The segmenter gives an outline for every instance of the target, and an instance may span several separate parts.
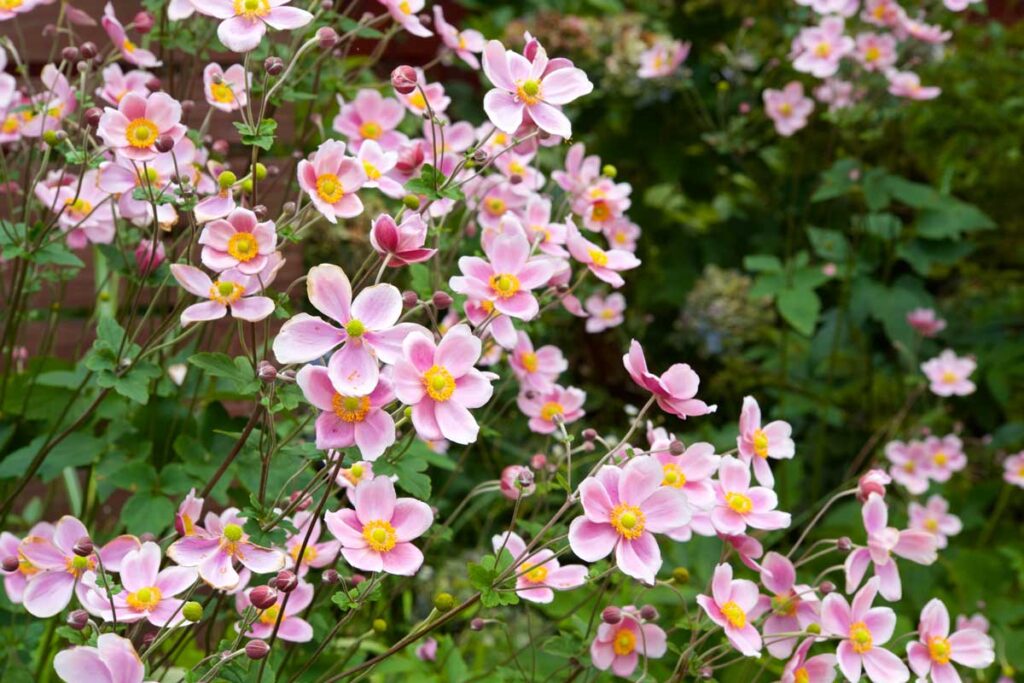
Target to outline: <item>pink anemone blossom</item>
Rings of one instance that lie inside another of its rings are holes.
[[[761,636],[752,623],[756,615],[755,611],[759,596],[757,585],[751,581],[743,579],[733,579],[733,569],[729,564],[723,563],[716,566],[711,585],[711,595],[697,595],[697,602],[712,621],[723,629],[728,640],[741,654],[751,657],[757,657],[762,648]]]
[[[392,98],[385,97],[375,90],[361,88],[356,95],[355,99],[347,103],[339,100],[340,106],[339,114],[333,119],[333,129],[345,136],[353,149],[358,150],[364,141],[376,141],[385,151],[397,151],[402,144],[407,141],[407,137],[396,129],[404,118],[405,112],[400,102]]]
[[[367,178],[364,187],[378,189],[387,196],[395,199],[404,197],[406,193],[403,185],[389,175],[396,167],[398,160],[398,153],[394,151],[385,151],[380,144],[373,140],[365,140],[359,147],[356,159],[362,166]],[[420,215],[413,213],[409,217]]]
[[[640,66],[636,76],[645,79],[652,79],[668,77],[675,73],[690,52],[691,44],[687,42],[662,40],[658,42],[640,54],[639,58]]]
[[[808,658],[807,654],[816,639],[807,637],[797,648],[791,659],[786,663],[779,683],[832,683],[835,679],[836,657],[832,654],[823,654]]]
[[[552,434],[558,431],[558,424],[570,424],[583,417],[584,412],[582,408],[586,395],[582,390],[574,387],[563,388],[555,383],[543,389],[527,390],[520,393],[517,399],[518,408],[529,418],[528,425],[531,431],[541,434]]]
[[[180,123],[182,111],[180,103],[163,92],[153,93],[145,97],[132,92],[125,95],[120,101],[116,109],[107,106],[100,120],[97,132],[106,144],[120,155],[138,162],[149,161],[157,155],[156,142],[163,136],[169,136],[175,144],[185,135],[186,127]]]
[[[246,275],[256,275],[265,269],[269,262],[269,256],[275,252],[277,247],[277,236],[274,221],[259,222],[255,214],[248,209],[238,208],[233,211],[224,219],[215,220],[205,225],[199,237],[198,243],[203,245],[201,256],[203,264],[212,270],[219,272],[234,268]]]
[[[747,395],[744,399],[739,424],[740,433],[737,439],[738,450],[741,459],[746,463],[753,463],[753,472],[759,484],[769,487],[774,486],[774,478],[767,459],[791,459],[795,453],[795,444],[791,437],[792,429],[788,422],[777,420],[762,426],[761,411],[756,399]]]
[[[893,610],[887,607],[871,607],[879,589],[877,577],[868,582],[854,597],[851,604],[844,596],[837,592],[831,593],[823,600],[821,608],[821,624],[823,633],[841,639],[837,651],[837,659],[840,670],[850,683],[858,683],[863,670],[869,680],[875,683],[904,683],[910,679],[910,672],[899,657],[883,647],[892,637],[896,623],[896,616]]]
[[[593,242],[584,238],[571,220],[567,219],[568,228],[567,239],[567,244],[569,251],[574,259],[585,266],[599,279],[616,288],[622,287],[625,281],[619,273],[639,266],[642,262],[635,255],[628,251],[614,248],[605,250]]]
[[[918,74],[908,71],[891,71],[888,75],[889,84],[888,92],[894,96],[917,100],[929,100],[937,97],[942,93],[939,87],[922,85]]]
[[[761,562],[761,583],[772,595],[761,595],[758,599],[757,612],[769,614],[763,625],[763,633],[768,651],[775,658],[782,659],[789,657],[797,643],[797,636],[785,637],[779,635],[806,631],[809,625],[818,623],[819,602],[811,586],[796,584],[796,571],[792,562],[786,557],[775,552],[768,552]]]
[[[951,349],[946,349],[938,356],[927,361],[920,366],[930,383],[930,390],[935,394],[943,397],[954,396],[965,396],[974,393],[976,386],[969,378],[976,368],[976,361],[969,357],[958,357]]]
[[[434,25],[444,45],[451,50],[461,59],[473,69],[480,69],[480,63],[475,53],[481,53],[484,48],[486,41],[483,35],[478,31],[471,29],[459,30],[445,20],[444,14],[441,5],[435,5],[433,9],[434,15]]]
[[[946,328],[947,324],[945,320],[939,317],[934,309],[928,308],[915,308],[907,313],[906,319],[908,324],[923,337],[933,337]]]
[[[616,291],[605,297],[595,294],[588,297],[583,304],[588,316],[586,323],[586,331],[592,334],[601,332],[621,325],[624,320],[624,312],[626,308],[625,297]]]
[[[316,445],[318,449],[342,449],[357,446],[363,459],[374,462],[396,439],[394,420],[385,408],[395,399],[389,383],[383,376],[379,378],[377,386],[368,394],[360,396],[349,396],[339,393],[331,382],[328,369],[322,366],[306,365],[297,373],[296,380],[307,400],[322,411],[316,422]]]
[[[221,111],[228,112],[237,111],[248,103],[248,85],[247,76],[244,66],[240,64],[231,65],[225,70],[217,63],[210,63],[203,70],[204,93],[207,103],[211,106]]]
[[[266,318],[274,312],[275,302],[268,297],[257,295],[263,289],[257,277],[247,275],[235,269],[229,269],[219,274],[216,282],[198,268],[180,263],[170,265],[171,272],[177,282],[189,293],[206,300],[188,307],[181,313],[181,322],[183,326],[191,323],[215,320],[222,318],[230,311],[232,317],[250,322],[257,322]]]
[[[927,475],[939,483],[949,481],[953,474],[964,469],[967,464],[967,457],[963,450],[963,444],[960,438],[954,434],[950,434],[943,437],[930,436],[924,440],[924,448],[926,455],[926,467]]]
[[[689,365],[678,363],[673,365],[660,376],[651,373],[648,368],[642,346],[634,339],[631,343],[629,352],[623,356],[623,364],[630,376],[637,385],[652,393],[661,409],[682,419],[709,414],[716,411],[717,406],[709,406],[704,402],[695,398],[699,387],[699,378]]]
[[[145,98],[151,92],[148,85],[153,78],[152,74],[142,70],[134,70],[124,73],[119,65],[115,63],[104,68],[102,74],[102,85],[96,91],[96,95],[115,107],[127,93],[133,92]]]
[[[545,604],[553,601],[555,590],[562,591],[574,589],[585,584],[588,573],[587,566],[575,564],[561,565],[551,549],[537,550],[528,555],[526,551],[527,546],[523,539],[512,531],[492,536],[492,548],[496,554],[503,548],[508,551],[517,562],[515,592],[522,599],[536,603]]]
[[[104,30],[120,52],[122,58],[129,63],[145,68],[161,66],[161,63],[153,52],[137,46],[133,41],[128,38],[125,28],[117,18],[114,10],[113,3],[108,2],[105,6],[101,24]]]
[[[75,646],[57,653],[53,661],[54,670],[59,678],[66,683],[153,683],[144,681],[144,665],[129,639],[110,633],[105,633],[98,636],[96,647],[88,646]]]
[[[3,531],[0,535],[0,562],[6,564],[11,560],[17,561],[18,567],[12,571],[2,570],[5,591],[9,600],[14,604],[21,604],[28,579],[39,571],[20,551],[20,546],[22,539],[9,532]],[[46,522],[36,523],[29,531],[26,537],[36,537],[52,541],[54,530],[53,525]]]
[[[907,443],[896,440],[885,445],[885,455],[892,464],[889,471],[892,480],[904,487],[910,494],[919,495],[925,492],[929,485],[928,472],[930,467],[926,450],[922,442],[914,441]]]
[[[285,604],[285,593],[278,591],[276,603],[265,609],[258,611],[258,615],[244,636],[251,638],[270,639],[276,628],[276,636],[285,642],[302,643],[311,641],[314,635],[313,628],[308,621],[299,616],[311,604],[314,593],[314,586],[301,580],[291,593]],[[247,591],[239,591],[236,595],[236,609],[241,615],[250,604]]]
[[[433,257],[437,250],[424,247],[428,226],[418,213],[408,213],[398,225],[389,214],[381,214],[373,223],[370,233],[370,242],[375,251],[386,259],[389,267],[398,267],[426,261]]]
[[[509,363],[523,390],[543,391],[555,383],[559,375],[568,369],[568,363],[560,349],[553,345],[546,345],[535,349],[529,335],[523,331],[519,331],[517,337],[517,342],[508,357]]]
[[[362,213],[364,205],[356,193],[367,181],[367,174],[362,164],[357,160],[345,155],[345,143],[335,140],[327,140],[320,145],[311,160],[303,160],[299,162],[297,172],[300,188],[306,192],[319,212],[331,223],[336,223],[338,218],[351,218]]]
[[[813,75],[818,78],[825,78],[835,75],[839,68],[840,60],[854,50],[855,44],[853,39],[844,34],[844,20],[840,17],[830,16],[823,19],[819,26],[805,27],[793,42],[797,53],[792,65],[795,70]]]
[[[603,671],[610,669],[617,677],[630,677],[638,665],[641,656],[647,659],[659,659],[667,653],[667,635],[663,629],[656,624],[644,622],[639,611],[633,605],[621,608],[621,619],[617,624],[600,623],[590,649],[591,659],[596,668]]]
[[[896,49],[896,40],[890,34],[862,33],[856,37],[856,58],[866,71],[879,71],[884,72],[895,64],[897,56]]]
[[[1024,450],[1005,459],[1003,463],[1004,473],[1003,477],[1006,482],[1012,485],[1019,487],[1024,488]]]
[[[425,0],[380,0],[396,23],[411,34],[420,37],[429,37],[434,34],[420,21],[419,14],[425,7]]]
[[[288,556],[286,562],[288,567],[294,567],[298,564],[297,574],[304,576],[310,568],[318,569],[333,566],[337,558],[340,547],[339,542],[335,540],[320,541],[322,533],[322,526],[320,520],[315,518],[309,510],[296,513],[292,521],[297,530],[286,539],[285,546]],[[302,560],[298,560],[300,551],[302,551]],[[309,527],[312,522],[313,526],[311,532]],[[305,541],[305,548],[303,552],[302,548]]]
[[[933,683],[954,683],[961,679],[953,664],[979,670],[986,669],[995,662],[994,644],[992,638],[980,630],[971,627],[961,628],[950,634],[950,617],[946,607],[939,599],[932,599],[926,604],[921,613],[918,630],[919,640],[908,644],[907,650],[910,666],[914,673],[922,679],[930,678]]]
[[[721,457],[715,454],[715,449],[712,444],[704,442],[691,443],[680,455],[674,455],[668,449],[670,444],[663,440],[657,440],[651,444],[652,455],[662,467],[663,473],[662,486],[677,489],[684,493],[690,506],[696,510],[707,511],[714,505],[715,497],[712,478],[719,468]],[[690,527],[682,524],[679,529],[666,534],[675,540],[689,540]]]
[[[218,38],[230,50],[241,53],[248,52],[258,47],[269,27],[278,30],[291,30],[303,27],[313,20],[313,15],[304,10],[287,6],[291,0],[191,0],[196,11],[221,20],[217,32]]]
[[[179,505],[178,509],[175,516],[175,530],[182,536],[191,536],[204,531],[197,526],[203,507],[205,500],[195,495],[195,489],[192,488]]]
[[[908,507],[909,523],[910,528],[927,532],[934,535],[936,539],[937,548],[942,549],[948,546],[948,537],[958,535],[964,527],[959,517],[949,513],[949,502],[939,495],[933,495],[927,501],[926,505],[922,505],[916,502],[911,502]]]
[[[763,93],[763,100],[767,116],[771,119],[778,134],[787,137],[792,135],[807,125],[808,118],[814,109],[814,103],[812,99],[805,96],[803,85],[798,81],[791,81],[782,90],[766,89]]]
[[[723,456],[718,471],[719,480],[715,486],[716,501],[711,513],[711,520],[718,532],[727,535],[736,535],[743,534],[748,526],[754,529],[771,530],[787,528],[791,521],[790,514],[776,510],[778,499],[774,491],[761,486],[750,487],[751,474],[749,466],[731,456]]]

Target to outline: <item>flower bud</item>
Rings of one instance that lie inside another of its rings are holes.
[[[227,140],[223,139],[217,139],[211,144],[212,151],[221,156],[225,155],[229,152],[230,146]]]
[[[523,177],[518,174],[513,174],[509,176],[508,181],[511,185],[517,185],[523,183]]]
[[[79,609],[71,612],[67,618],[67,625],[77,631],[83,630],[87,625],[89,621],[89,614],[84,610]]]
[[[641,618],[647,621],[654,621],[658,619],[659,615],[657,609],[652,605],[648,604],[641,607],[640,614]]]
[[[150,632],[143,635],[141,644],[144,648],[148,649],[156,639],[157,634],[154,632]]]
[[[165,153],[169,152],[174,148],[175,142],[174,138],[167,134],[159,136],[154,146],[156,150],[161,153]]]
[[[324,584],[329,585],[337,585],[340,581],[340,575],[336,570],[332,569],[327,569],[322,573],[321,578]]]
[[[93,554],[94,550],[94,544],[88,536],[83,536],[77,540],[73,547],[73,553],[78,556],[83,557],[87,557]]]
[[[470,625],[471,630],[476,631],[482,631],[485,625],[484,619],[477,617],[471,620]]]
[[[677,440],[673,440],[669,445],[669,452],[673,455],[677,456],[682,455],[685,451],[685,445],[681,441]]]
[[[19,560],[17,556],[9,556],[3,559],[2,567],[5,572],[12,573],[18,571],[20,564]]]
[[[372,625],[372,630],[378,634],[382,634],[386,632],[388,627],[387,623],[384,619],[378,618],[373,620]]]
[[[236,174],[228,170],[224,170],[218,177],[218,183],[221,189],[227,189],[234,185],[237,181],[237,177]]]
[[[257,372],[260,380],[266,383],[273,383],[277,377],[277,370],[269,361],[263,360],[259,362]]]
[[[418,79],[417,72],[410,66],[406,65],[402,65],[395,68],[391,74],[391,85],[398,94],[408,95],[416,90]]]
[[[431,301],[434,307],[439,310],[445,310],[449,308],[453,301],[452,297],[445,292],[441,291],[437,291],[432,296]]]
[[[88,40],[79,47],[79,52],[82,58],[86,60],[90,60],[97,56],[98,52],[96,44]]]
[[[135,16],[132,23],[136,31],[143,35],[148,34],[152,29],[155,23],[154,16],[147,11],[139,11]]]
[[[420,205],[420,201],[419,197],[415,195],[410,194],[404,196],[402,201],[405,207],[409,209],[414,211],[419,209]]]
[[[446,612],[452,609],[455,605],[455,598],[449,593],[443,592],[434,597],[434,605],[437,610],[442,612]]]
[[[295,590],[298,584],[298,578],[295,573],[290,570],[281,570],[277,575],[275,579],[276,586],[282,593],[290,593]]]
[[[203,615],[203,607],[199,602],[193,601],[187,601],[182,608],[182,613],[185,619],[191,622],[197,622],[201,620]]]
[[[268,218],[269,214],[268,208],[262,204],[258,204],[251,208],[256,217],[258,221],[264,221]]]
[[[156,542],[158,538],[151,532],[145,532],[139,535],[139,539],[141,543]]]
[[[510,500],[515,500],[532,495],[536,489],[534,482],[534,474],[529,468],[517,465],[511,465],[503,468],[500,479],[500,492]]]
[[[403,306],[407,309],[414,308],[418,303],[418,296],[415,291],[409,290],[405,290],[402,295]]]
[[[264,67],[269,76],[279,76],[285,71],[285,65],[282,59],[275,56],[270,56],[264,62]]]
[[[601,616],[603,622],[607,624],[614,625],[620,623],[622,620],[622,613],[621,609],[615,606],[608,606],[602,611]]]
[[[77,61],[80,55],[78,48],[73,46],[69,46],[64,48],[61,52],[61,56],[64,61],[69,62],[73,62]]]
[[[319,47],[324,50],[329,50],[339,43],[339,37],[335,29],[329,26],[319,28],[316,34],[318,41]]]
[[[850,551],[852,548],[852,540],[848,537],[844,537],[839,538],[836,542],[836,547],[839,551],[846,552]]]
[[[245,652],[248,657],[253,660],[259,660],[264,658],[270,653],[270,647],[266,642],[260,639],[253,639],[248,642],[245,647]]]
[[[472,156],[472,160],[478,164],[483,164],[487,162],[489,158],[489,156],[486,150],[479,148],[474,151]]]
[[[249,194],[253,193],[254,184],[252,178],[245,178],[241,183],[241,188],[244,193]]]
[[[194,100],[189,99],[181,100],[181,106],[183,115],[187,115],[195,108],[195,104]]]
[[[161,80],[155,76],[151,76],[145,83],[147,89],[154,91],[161,90],[162,86]]]
[[[103,113],[101,109],[97,107],[89,107],[84,114],[84,120],[87,126],[94,129],[98,125]]]
[[[268,169],[264,164],[257,162],[253,168],[253,173],[254,177],[258,180],[263,180],[267,177],[268,173]]]
[[[806,631],[811,634],[817,635],[821,633],[821,628],[820,624],[816,623],[811,623],[806,627]]]
[[[43,133],[42,138],[45,143],[50,146],[54,146],[60,142],[60,139],[58,135],[58,131],[54,130],[48,130]]]
[[[688,584],[690,580],[690,573],[686,567],[677,567],[673,569],[672,574],[673,580],[677,583],[683,585]]]
[[[268,585],[261,585],[250,590],[248,596],[250,603],[256,608],[260,610],[264,610],[268,609],[276,604],[278,596],[277,590]]]
[[[878,469],[872,469],[861,476],[858,482],[858,488],[857,499],[864,503],[869,497],[873,493],[884,497],[886,493],[886,486],[892,481],[890,476],[884,470]]]
[[[818,588],[822,595],[827,595],[834,592],[836,588],[835,584],[830,581],[824,581],[820,583]]]
[[[615,178],[617,175],[617,170],[615,166],[610,164],[605,164],[602,169],[602,174],[606,177],[611,178]]]
[[[354,574],[350,577],[349,581],[353,586],[357,586],[366,581],[366,576],[359,574]]]
[[[536,470],[540,470],[546,468],[548,464],[547,458],[545,454],[541,453],[538,453],[531,456],[530,463],[531,468]]]
[[[703,666],[698,672],[698,676],[700,679],[709,680],[713,678],[714,672],[713,668],[709,666]]]
[[[587,428],[582,432],[582,436],[583,440],[587,442],[591,442],[595,440],[598,436],[597,430],[591,428]]]

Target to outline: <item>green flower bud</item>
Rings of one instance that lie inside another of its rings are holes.
[[[230,171],[223,171],[218,177],[218,183],[221,189],[227,189],[232,186],[237,182],[237,178],[236,174]]]
[[[452,609],[455,604],[455,598],[449,593],[443,592],[434,597],[434,605],[436,609],[442,612],[446,612]]]
[[[203,615],[203,606],[198,602],[194,601],[190,601],[183,604],[182,613],[186,620],[193,622],[197,622],[201,620]]]
[[[420,205],[419,197],[415,195],[410,194],[403,197],[403,203],[407,208],[411,210],[415,210],[419,209]]]
[[[254,168],[254,175],[257,180],[262,180],[266,178],[268,173],[266,166],[264,164],[257,162]]]
[[[373,629],[376,633],[381,634],[385,633],[387,630],[387,622],[383,619],[378,618],[373,621],[372,626]]]
[[[677,567],[673,569],[672,574],[673,580],[677,583],[684,585],[689,583],[690,579],[690,572],[685,567]]]
[[[615,178],[617,175],[617,168],[613,165],[609,164],[605,164],[602,169],[602,174],[609,178]]]
[[[242,181],[242,189],[244,193],[250,194],[252,193],[254,185],[252,178],[247,178]]]

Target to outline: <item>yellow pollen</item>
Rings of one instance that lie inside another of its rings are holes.
[[[489,300],[481,300],[480,305],[481,309],[486,313],[490,314],[494,308],[494,304]]]
[[[686,484],[687,480],[685,474],[677,464],[673,463],[667,463],[663,465],[663,480],[661,485],[676,488],[681,488]]]
[[[35,574],[39,571],[19,550],[18,553],[19,564],[18,571],[25,576],[31,576]]]
[[[360,134],[363,138],[368,139],[377,140],[382,135],[383,129],[379,124],[373,121],[366,121],[361,124],[359,128]]]
[[[538,584],[543,583],[546,579],[548,575],[548,568],[543,565],[535,565],[529,562],[525,562],[519,566],[520,573],[528,582]]]
[[[955,383],[958,379],[956,374],[948,369],[942,374],[941,381],[945,383],[950,384]]]
[[[18,130],[19,126],[19,121],[14,115],[10,115],[5,118],[2,127],[2,132],[6,134],[12,134]]]
[[[414,109],[422,110],[426,109],[427,103],[423,95],[419,90],[417,90],[409,96],[407,101]]]
[[[149,611],[155,609],[159,604],[162,598],[162,594],[159,588],[155,586],[141,588],[139,591],[129,594],[126,601],[131,608],[136,611]]]
[[[505,201],[497,197],[489,197],[484,200],[484,207],[487,212],[495,216],[502,216],[507,210],[507,205]]]
[[[771,606],[774,614],[782,616],[795,616],[797,608],[797,601],[794,596],[786,595],[774,595],[771,599]]]
[[[881,52],[879,48],[875,46],[871,46],[866,49],[864,57],[865,61],[869,62],[873,62],[880,58]]]
[[[782,117],[786,117],[790,116],[793,112],[793,105],[787,102],[784,102],[778,106],[778,112]]]
[[[142,186],[143,183],[153,186],[160,185],[161,181],[159,174],[153,167],[147,167],[136,177],[137,185]]]
[[[827,42],[822,42],[817,45],[814,52],[816,56],[824,58],[828,57],[831,54],[832,50],[831,46]]]
[[[228,281],[223,281],[217,280],[211,286],[209,292],[209,299],[225,305],[229,305],[234,303],[241,297],[244,292],[244,287],[237,283]]]
[[[933,533],[938,532],[938,521],[933,518],[929,518],[925,520],[924,525],[925,529]]]
[[[364,170],[369,180],[374,181],[379,180],[382,175],[380,171],[372,164],[368,161],[364,160],[362,162]]]
[[[280,613],[280,605],[275,604],[262,611],[259,617],[260,622],[267,625],[274,626],[277,622],[278,616]],[[283,615],[280,621],[284,621]]]
[[[398,7],[402,13],[407,15],[411,14],[411,8],[409,2],[406,0],[402,0],[398,5]]]
[[[509,163],[508,169],[510,173],[519,175],[523,175],[526,170],[525,166],[521,163],[517,161],[513,161]]]
[[[181,517],[185,536],[190,536],[194,535],[195,531],[195,526],[194,522],[191,517],[187,514],[182,514]]]
[[[123,49],[127,52],[132,54],[136,50],[136,46],[130,39],[125,39],[122,44]]]
[[[365,525],[363,529],[363,536],[371,549],[377,552],[387,552],[392,550],[396,544],[396,533],[394,528],[389,522],[382,520],[374,520]]]
[[[645,527],[645,516],[641,509],[637,506],[621,503],[613,508],[610,517],[611,526],[623,537],[630,540],[638,538],[643,534]]]
[[[932,636],[928,642],[928,646],[929,654],[932,660],[940,664],[949,664],[951,657],[951,646],[948,639],[938,636]]]
[[[609,259],[607,254],[602,250],[598,248],[592,248],[588,250],[588,254],[593,264],[602,267],[607,266]]]
[[[916,469],[916,463],[913,461],[907,461],[903,466],[903,470],[909,473],[913,473]]]
[[[316,179],[316,190],[319,197],[329,204],[333,204],[341,200],[344,195],[344,188],[338,177],[334,174],[323,174]]]
[[[303,553],[303,558],[302,563],[309,564],[316,559],[318,554],[316,548],[308,544]],[[293,545],[289,552],[294,561],[298,564],[298,557],[301,543]]]
[[[942,451],[937,451],[933,456],[933,462],[939,466],[943,466],[947,464],[949,459],[946,453]]]
[[[591,211],[591,219],[600,222],[605,222],[612,218],[612,212],[606,201],[598,201],[593,204]]]
[[[764,431],[760,429],[755,429],[752,440],[755,454],[761,458],[767,458],[768,454],[769,441],[768,437]]]
[[[517,97],[528,105],[533,105],[538,103],[541,99],[541,90],[539,81],[532,79],[517,83]]]
[[[873,646],[873,639],[870,631],[864,622],[860,621],[851,625],[849,635],[851,644],[855,653],[862,654],[869,652]]]
[[[155,123],[146,118],[140,118],[132,120],[128,125],[125,136],[127,141],[130,146],[141,149],[149,148],[156,140],[159,135],[159,130]]]
[[[335,394],[332,400],[333,411],[338,418],[347,423],[352,423],[363,422],[370,409],[370,400],[368,396],[358,397],[345,396],[340,394]]]
[[[559,402],[547,402],[541,407],[540,415],[543,420],[550,422],[555,420],[555,418],[564,415],[564,408]]]
[[[65,203],[66,207],[66,212],[72,219],[80,220],[91,214],[93,208],[92,204],[83,198],[73,199],[68,198]]]
[[[247,262],[258,256],[258,246],[257,241],[252,233],[244,232],[237,232],[229,238],[227,249],[229,254],[241,262]]]
[[[734,627],[740,629],[744,628],[747,623],[747,618],[746,614],[740,606],[735,601],[728,601],[719,608],[729,623]]]
[[[613,238],[616,243],[622,244],[627,241],[627,236],[625,232],[620,231],[615,233]]]
[[[505,273],[492,275],[489,280],[490,286],[495,295],[502,299],[506,299],[511,297],[520,291],[520,284],[518,278],[514,275]]]
[[[243,535],[243,528],[237,524],[230,523],[226,525],[223,530],[223,536],[229,541],[233,543],[241,540]]]
[[[269,0],[234,0],[234,7],[235,13],[248,19],[265,16],[270,10]]]
[[[225,82],[219,83],[212,83],[210,87],[211,95],[214,100],[221,103],[232,103],[235,99],[234,93],[230,85]]]
[[[24,0],[0,0],[0,9],[9,10],[13,10],[23,5]]]
[[[427,393],[433,400],[441,402],[447,401],[451,396],[454,391],[456,385],[455,381],[449,371],[441,366],[435,365],[423,374],[423,383]]]
[[[635,632],[628,628],[624,627],[618,630],[612,642],[613,650],[617,656],[625,656],[634,652],[636,648],[636,636]]]
[[[65,560],[66,571],[79,578],[87,570],[91,570],[95,568],[96,562],[94,556],[86,557],[76,555]]]
[[[753,503],[749,497],[741,493],[733,492],[728,492],[725,497],[727,505],[735,512],[742,515],[750,513],[753,508]]]
[[[538,361],[536,353],[532,352],[525,352],[520,356],[520,361],[525,370],[530,373],[536,372],[538,368]]]
[[[603,319],[610,320],[614,318],[616,314],[612,309],[607,308],[601,311],[601,316]]]

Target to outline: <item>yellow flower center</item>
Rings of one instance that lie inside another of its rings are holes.
[[[869,62],[873,62],[880,58],[881,52],[879,48],[875,46],[871,46],[866,49],[864,57],[865,61]]]
[[[541,91],[540,82],[534,79],[531,79],[517,83],[517,94],[520,100],[529,105],[533,105],[537,103],[541,100]]]
[[[194,535],[195,529],[195,525],[193,520],[190,515],[186,514],[182,514],[181,518],[185,536],[190,536]]]
[[[423,383],[427,393],[433,400],[441,402],[446,401],[450,398],[456,386],[455,380],[447,369],[441,366],[435,365],[423,374]]]
[[[494,144],[498,146],[505,146],[508,142],[508,137],[505,133],[501,132],[497,132],[493,137]]]
[[[619,231],[614,234],[613,239],[617,244],[623,244],[627,241],[628,237],[626,233],[621,231]]]
[[[543,420],[550,422],[554,421],[558,417],[564,415],[564,408],[560,403],[551,401],[553,402],[547,402],[541,407],[540,415]]]
[[[606,266],[608,262],[608,255],[602,250],[598,248],[592,248],[588,250],[588,254],[593,264],[602,267]]]
[[[486,313],[490,314],[494,309],[494,304],[489,300],[484,300],[480,302],[481,309]],[[444,331],[442,329],[442,334]]]
[[[407,15],[411,14],[411,6],[407,0],[403,0],[397,5],[402,13]]]
[[[933,518],[929,518],[925,520],[924,525],[925,529],[933,533],[938,532],[938,521]]]
[[[681,488],[686,484],[687,480],[685,474],[677,464],[673,463],[667,463],[663,465],[663,477],[662,486],[666,486],[676,488]]]
[[[512,274],[505,273],[492,275],[488,281],[492,290],[499,298],[506,299],[511,297],[520,291],[520,284],[518,278]]]
[[[913,461],[909,461],[903,464],[903,468],[905,472],[912,473],[916,471],[916,463]]]
[[[252,233],[244,232],[237,232],[229,238],[227,249],[228,253],[239,261],[243,262],[247,262],[258,256],[258,246],[257,241]]]
[[[19,550],[18,553],[19,564],[18,571],[25,576],[31,576],[35,574],[39,571]]]
[[[155,586],[141,588],[139,591],[129,594],[126,601],[131,608],[136,611],[149,611],[155,609],[159,604],[162,598],[162,594],[159,588]]]
[[[593,204],[591,211],[591,219],[598,222],[604,222],[609,220],[612,216],[611,210],[607,202],[600,201]]]
[[[799,667],[794,674],[794,679],[795,683],[810,683],[810,676],[808,670],[804,667]]]
[[[349,468],[341,471],[342,475],[351,483],[355,485],[359,483],[365,473],[364,467],[358,463]]]
[[[421,110],[426,109],[427,103],[425,98],[420,90],[417,90],[409,96],[407,101],[413,108]]]
[[[19,126],[19,121],[14,115],[10,115],[5,118],[2,127],[3,134],[12,134],[18,130]]]
[[[525,173],[526,169],[524,165],[518,161],[513,161],[509,163],[508,168],[509,172],[514,174],[521,175]]]
[[[232,103],[235,99],[234,93],[230,85],[224,81],[220,83],[212,83],[210,88],[213,99],[218,102],[223,103]]]
[[[609,320],[613,319],[616,315],[615,311],[607,308],[601,311],[601,317],[604,319]]]
[[[131,121],[127,126],[125,136],[127,141],[130,146],[141,149],[149,148],[156,140],[159,135],[159,130],[155,123],[148,119],[144,118],[139,118]]]
[[[487,212],[495,216],[502,216],[507,210],[507,205],[505,201],[497,197],[489,197],[484,200],[484,207]]]
[[[753,504],[750,498],[742,493],[734,492],[728,492],[725,497],[727,505],[735,512],[742,515],[750,513],[753,508]]]
[[[548,575],[548,568],[543,565],[535,565],[529,562],[523,562],[519,568],[520,572],[525,579],[531,583],[539,584],[544,582]]]
[[[947,464],[949,459],[946,453],[942,451],[937,451],[933,456],[933,462],[939,466],[943,466]]]
[[[335,415],[343,421],[349,423],[363,422],[370,409],[370,400],[368,396],[358,397],[346,396],[336,393],[332,400],[332,404]]]
[[[942,374],[941,381],[945,383],[950,384],[957,382],[957,376],[953,371],[947,370]]]
[[[636,648],[636,636],[635,632],[628,628],[624,627],[619,629],[614,638],[612,644],[614,653],[619,656],[625,656],[634,652]]]
[[[928,646],[929,654],[932,660],[940,664],[949,664],[951,657],[951,646],[948,639],[938,636],[932,636],[928,642]]]
[[[333,204],[341,200],[344,195],[344,188],[338,177],[334,174],[323,174],[317,178],[316,185],[316,190],[319,197],[329,204]]]
[[[815,48],[815,55],[822,58],[827,58],[831,54],[832,50],[831,46],[826,42],[820,42]]]
[[[94,556],[86,557],[76,555],[65,560],[66,571],[77,577],[81,577],[84,571],[95,569],[96,561]]]
[[[536,353],[532,352],[526,352],[521,354],[520,361],[525,370],[530,373],[536,372],[538,368],[538,359]]]
[[[241,526],[237,524],[232,523],[225,525],[223,531],[223,536],[229,541],[233,543],[241,540],[243,535],[243,530]]]
[[[262,611],[259,617],[260,622],[267,625],[274,626],[277,622],[278,616],[280,613],[280,605],[275,604]],[[285,618],[282,615],[282,624]]]
[[[303,553],[302,563],[307,565],[316,559],[318,554],[316,548],[308,544]],[[298,564],[298,557],[301,544],[302,543],[293,545],[289,552],[294,561]]]
[[[762,429],[755,429],[752,440],[755,454],[761,458],[767,458],[768,454],[769,441],[768,437]]]
[[[86,217],[92,212],[93,208],[92,204],[88,201],[82,198],[72,199],[68,198],[65,203],[66,208],[65,211],[73,220],[80,220]]]
[[[363,536],[371,549],[377,552],[387,552],[392,550],[396,544],[396,533],[394,528],[389,522],[382,520],[374,520],[365,525],[363,531]]]
[[[352,318],[345,326],[346,333],[351,337],[360,338],[366,331],[366,327],[360,320]]]
[[[379,180],[382,175],[380,171],[377,167],[370,163],[369,161],[363,160],[362,162],[364,170],[369,180],[374,181]]]
[[[860,621],[851,625],[849,633],[849,638],[855,653],[862,654],[869,652],[873,646],[872,634],[864,622]]]
[[[240,284],[234,282],[217,280],[211,286],[209,292],[210,299],[224,305],[229,305],[235,302],[241,297],[245,290]]]
[[[0,9],[9,10],[13,10],[23,5],[24,0],[0,0]]]
[[[747,622],[747,618],[746,614],[740,606],[735,601],[729,601],[720,607],[721,611],[731,625],[736,628],[741,629],[745,627]]]
[[[797,601],[794,596],[788,595],[774,595],[771,599],[771,605],[773,613],[780,616],[795,616],[797,608]]]
[[[265,16],[270,10],[269,0],[234,0],[234,7],[235,13],[248,19]]]
[[[631,540],[637,538],[643,534],[645,527],[645,515],[638,506],[621,503],[613,508],[610,517],[611,526],[624,538]]]
[[[363,138],[375,140],[381,136],[383,131],[382,127],[377,122],[371,121],[366,121],[361,124],[359,128],[360,134]]]
[[[793,112],[793,105],[787,102],[781,103],[778,108],[778,112],[782,117],[786,117],[790,116]]]

